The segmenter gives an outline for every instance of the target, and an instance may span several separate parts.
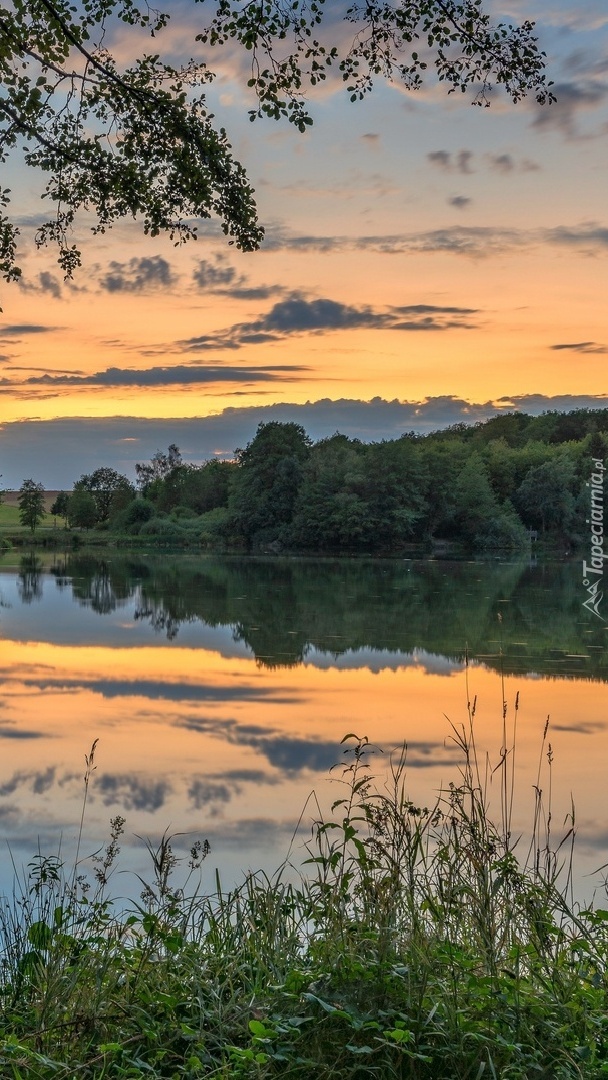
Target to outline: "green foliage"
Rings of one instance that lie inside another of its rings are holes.
[[[83,474],[74,486],[74,494],[79,491],[84,491],[90,493],[94,500],[96,511],[96,521],[100,523],[107,521],[113,508],[117,511],[122,507],[126,506],[135,496],[135,488],[126,477],[110,467],[100,467],[91,474]]]
[[[182,463],[180,451],[176,444],[170,444],[166,455],[158,449],[149,463],[136,463],[135,468],[138,485],[146,496],[148,487],[157,481],[166,479],[173,470],[179,468]]]
[[[574,510],[575,501],[572,489],[575,479],[573,462],[563,454],[529,470],[521,484],[514,494],[514,503],[526,525],[542,529],[543,533],[548,528],[567,530],[570,524]]]
[[[398,439],[366,444],[338,433],[314,444],[300,425],[275,421],[260,425],[253,440],[229,462],[212,460],[199,466],[184,464],[176,444],[136,467],[144,498],[136,497],[133,484],[112,469],[102,468],[80,478],[74,492],[86,490],[95,498],[97,527],[107,522],[112,531],[136,536],[154,518],[142,535],[185,546],[233,548],[277,553],[282,550],[381,555],[408,553],[437,541],[450,543],[457,551],[520,552],[529,549],[531,529],[542,532],[541,545],[580,545],[589,511],[587,484],[594,453],[602,457],[608,443],[608,410],[578,410],[571,421],[564,420],[571,414],[549,413],[536,417],[508,413],[472,427],[462,424],[424,436],[405,435]]]
[[[284,530],[290,525],[305,462],[309,456],[311,441],[299,424],[272,422],[260,424],[254,438],[245,449],[236,451],[239,468],[234,477],[229,504],[233,516],[235,531],[243,535],[251,546],[258,546],[281,539]]]
[[[138,498],[129,502],[125,509],[117,513],[113,521],[113,526],[117,529],[122,530],[129,534],[136,535],[139,533],[143,524],[149,521],[155,515],[155,507],[153,503],[146,499],[142,498]]]
[[[21,525],[30,529],[33,534],[45,515],[44,486],[30,479],[25,479],[22,484],[19,493],[18,505]]]
[[[369,741],[349,733],[343,740],[344,756],[331,811],[315,820],[301,871],[283,864],[272,876],[249,874],[230,892],[203,893],[196,877],[210,845],[197,840],[181,860],[169,833],[147,844],[151,867],[138,902],[111,903],[109,887],[119,856],[125,818],[113,818],[108,845],[87,865],[77,858],[70,872],[57,857],[38,854],[0,909],[2,1029],[0,1067],[5,1080],[46,1080],[65,1075],[100,1080],[250,1079],[349,1080],[400,1078],[411,1080],[469,1080],[486,1076],[512,1080],[601,1080],[608,1068],[608,912],[601,906],[572,910],[555,871],[555,852],[538,828],[543,808],[536,814],[530,856],[518,861],[511,835],[509,753],[502,753],[492,783],[500,792],[498,821],[490,817],[485,765],[476,759],[473,710],[463,728],[451,729],[462,763],[453,781],[426,808],[409,800],[406,784],[407,748],[392,754],[385,784],[374,782]],[[86,759],[85,800],[94,766],[95,744]],[[518,706],[506,724],[514,731]]]
[[[88,529],[93,527],[96,523],[98,519],[98,511],[96,501],[92,493],[83,487],[76,487],[72,495],[69,497],[67,505],[67,516],[71,527],[84,528]]]
[[[51,506],[49,512],[56,517],[62,517],[66,522],[68,515],[68,510],[70,495],[65,491],[60,491]]]
[[[225,234],[243,250],[257,249],[263,237],[250,184],[241,165],[233,159],[227,135],[207,108],[205,90],[215,77],[207,65],[209,45],[216,54],[244,49],[251,74],[248,84],[258,101],[250,116],[286,117],[302,132],[313,122],[305,105],[305,89],[325,80],[330,67],[338,70],[352,101],[364,97],[378,78],[394,79],[409,89],[418,89],[429,65],[451,92],[473,90],[476,104],[488,104],[493,86],[502,86],[514,101],[531,92],[541,104],[551,99],[532,23],[493,25],[481,1],[386,4],[375,1],[362,8],[352,7],[345,15],[352,37],[342,52],[322,40],[323,0],[245,4],[224,0],[206,4],[199,40],[205,57],[177,67],[160,56],[170,14],[130,0],[88,0],[79,7],[66,0],[16,0],[0,7],[0,162],[21,153],[26,163],[48,175],[45,194],[57,207],[37,231],[37,244],[57,243],[61,268],[69,277],[80,263],[80,252],[70,241],[70,231],[79,209],[94,212],[93,232],[102,233],[121,217],[141,217],[145,233],[155,236],[164,231],[178,243],[197,236],[193,220],[218,216]],[[4,212],[0,216],[0,272],[9,281],[21,276],[16,260],[17,227]],[[118,20],[134,34],[123,50],[130,57],[139,51],[138,29],[154,38],[153,48],[124,66],[109,51],[110,32]],[[10,191],[0,189],[0,209],[7,207]]]

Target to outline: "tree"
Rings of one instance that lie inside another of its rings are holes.
[[[178,446],[174,444],[170,444],[166,455],[158,449],[149,463],[136,463],[135,468],[138,486],[143,491],[156,480],[164,480],[175,469],[182,465],[182,458]]]
[[[572,492],[575,476],[573,463],[566,455],[560,455],[538,466],[529,470],[514,496],[514,504],[526,526],[536,528],[566,531],[571,523],[575,507],[575,500]]]
[[[322,0],[265,0],[264,4],[231,0],[216,0],[205,5],[210,17],[197,36],[202,59],[177,67],[163,60],[157,50],[170,16],[135,0],[88,0],[77,6],[69,0],[14,0],[0,6],[0,163],[21,152],[26,163],[48,175],[45,194],[55,205],[55,213],[37,229],[36,244],[56,243],[61,267],[68,277],[80,263],[81,252],[71,242],[70,231],[80,208],[96,215],[93,232],[102,232],[125,215],[141,218],[146,234],[166,232],[179,243],[196,236],[195,219],[217,216],[230,241],[246,251],[259,247],[263,237],[250,184],[241,164],[233,158],[226,133],[207,109],[204,88],[215,78],[206,63],[211,49],[220,58],[240,47],[246,51],[251,63],[250,86],[257,101],[249,116],[285,117],[302,131],[311,123],[304,90],[326,79],[329,69],[338,70],[352,101],[364,97],[378,77],[396,80],[409,89],[418,89],[429,65],[450,92],[473,90],[473,102],[488,105],[493,88],[500,85],[514,102],[531,92],[541,104],[552,99],[532,23],[493,26],[481,0],[406,0],[394,6],[381,0],[352,5],[342,16],[352,27],[351,43],[341,50],[324,41],[324,23],[336,15]],[[118,19],[135,34],[142,31],[154,37],[154,47],[124,67],[107,51],[105,36]],[[0,189],[0,272],[9,281],[21,276],[16,260],[18,228],[2,211],[9,204],[9,191]]]
[[[45,515],[44,497],[45,493],[43,485],[30,479],[25,479],[20,487],[18,500],[20,521],[22,526],[27,527],[34,533],[38,525]]]
[[[245,449],[238,449],[235,453],[240,467],[235,475],[229,502],[236,530],[251,544],[264,543],[282,538],[285,528],[291,523],[304,465],[310,452],[311,441],[302,426],[293,422],[285,423],[273,421],[259,424],[255,437]]]
[[[74,494],[80,490],[88,491],[93,497],[96,508],[96,521],[103,522],[108,520],[113,500],[120,491],[131,498],[135,496],[135,488],[127,478],[110,467],[100,467],[91,474],[83,474],[74,486]]]
[[[62,517],[66,522],[68,515],[68,507],[70,497],[68,493],[64,491],[59,491],[50,509],[50,513],[56,517]]]
[[[71,527],[84,528],[88,529],[94,526],[98,519],[98,509],[94,495],[83,487],[75,487],[73,494],[69,497],[67,509],[67,515]]]

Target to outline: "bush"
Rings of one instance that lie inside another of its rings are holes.
[[[187,535],[181,525],[172,521],[168,518],[161,518],[157,516],[152,518],[143,524],[139,531],[139,536],[147,538],[153,538],[158,541],[167,544],[172,544],[181,545],[186,541]]]
[[[138,534],[143,524],[147,522],[155,515],[156,511],[153,503],[143,498],[137,498],[129,503],[127,507],[118,513],[113,520],[113,527],[118,531],[122,531],[134,535]]]
[[[476,550],[487,552],[497,551],[512,551],[525,550],[529,545],[528,533],[519,519],[515,514],[504,513],[490,519],[482,525],[475,535],[474,546]]]

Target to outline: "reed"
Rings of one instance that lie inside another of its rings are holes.
[[[406,746],[392,753],[385,780],[374,778],[369,740],[350,734],[343,739],[344,760],[334,777],[340,787],[330,813],[316,815],[303,864],[296,868],[292,856],[271,876],[250,873],[234,890],[202,893],[197,875],[209,846],[195,844],[186,859],[186,881],[176,885],[175,840],[167,834],[149,847],[151,874],[136,901],[114,903],[109,894],[125,819],[113,820],[109,843],[87,869],[81,859],[67,869],[59,856],[37,855],[1,906],[1,1075],[9,1080],[78,1080],[283,1077],[301,1080],[479,1080],[483,1078],[563,1080],[608,1077],[608,910],[576,908],[571,896],[573,820],[565,842],[553,843],[550,808],[538,777],[530,848],[520,860],[512,834],[514,758],[518,702],[511,721],[504,705],[502,745],[494,768],[476,749],[474,699],[464,725],[449,728],[462,764],[452,783],[425,807],[408,798]],[[489,791],[500,790],[498,822],[490,814]],[[542,744],[542,773],[551,768],[551,750]],[[87,757],[85,801],[93,765],[95,746]]]

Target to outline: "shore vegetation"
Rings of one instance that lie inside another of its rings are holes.
[[[408,798],[406,747],[393,754],[383,781],[372,777],[368,739],[347,734],[331,812],[317,814],[301,860],[295,860],[297,837],[287,860],[272,875],[250,873],[231,891],[202,889],[207,842],[195,839],[180,866],[175,841],[167,834],[148,844],[151,869],[133,901],[111,899],[125,818],[114,817],[107,847],[86,860],[81,841],[72,867],[39,852],[1,905],[1,1074],[9,1080],[119,1080],[289,1078],[296,1080],[482,1080],[595,1080],[608,1075],[608,911],[600,905],[581,907],[572,898],[573,817],[560,841],[552,840],[550,808],[541,792],[551,761],[551,746],[542,745],[530,837],[523,850],[512,832],[516,707],[509,736],[505,705],[499,764],[491,770],[476,749],[473,702],[465,726],[450,728],[462,764],[452,783],[425,807]],[[86,759],[84,813],[95,766],[95,744]]]

